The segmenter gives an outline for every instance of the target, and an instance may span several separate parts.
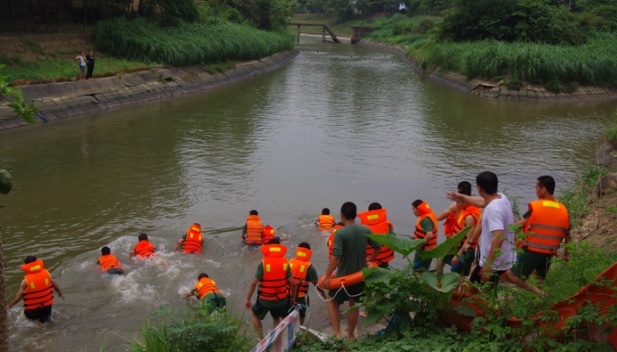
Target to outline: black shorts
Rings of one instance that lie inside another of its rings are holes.
[[[50,306],[28,310],[24,310],[24,314],[28,320],[37,320],[43,323],[49,322],[51,319],[52,307],[50,304]]]
[[[363,280],[362,282],[342,288],[334,290],[329,290],[328,295],[339,305],[343,303],[351,298],[358,302],[365,294],[364,293],[365,282]]]
[[[474,270],[471,274],[470,277],[470,281],[474,283],[478,283],[487,285],[491,288],[495,287],[498,283],[499,285],[500,276],[508,270],[493,270],[488,282],[484,283],[482,282],[481,277],[481,269],[483,268],[478,265],[477,265]]]

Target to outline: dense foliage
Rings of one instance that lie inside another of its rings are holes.
[[[166,64],[180,66],[204,63],[211,63],[232,60],[243,60],[258,59],[279,52],[292,49],[294,45],[294,38],[292,34],[285,32],[266,32],[248,26],[235,24],[222,20],[213,20],[202,23],[195,23],[191,24],[182,22],[177,26],[172,28],[162,27],[144,19],[127,20],[123,18],[118,18],[111,20],[98,22],[95,32],[95,37],[98,47],[110,55],[147,62],[161,62]]]
[[[131,342],[131,352],[198,352],[207,351],[216,352],[249,351],[253,346],[254,338],[244,319],[235,317],[226,310],[211,312],[210,307],[201,300],[197,305],[186,307],[182,313],[174,312],[167,307],[160,310],[156,315],[163,317],[166,321],[157,325],[146,323],[141,332],[141,337],[135,337]]]

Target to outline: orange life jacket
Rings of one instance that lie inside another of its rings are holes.
[[[528,234],[524,241],[524,245],[529,251],[544,254],[552,255],[556,254],[561,242],[570,226],[568,213],[566,207],[559,202],[552,200],[534,200],[529,204],[529,208],[532,212],[530,217],[526,220],[522,231]]]
[[[456,212],[452,212],[450,213],[449,213],[445,220],[444,225],[444,233],[447,238],[449,237],[453,237],[457,232],[455,229],[457,220],[457,214]]]
[[[269,244],[261,247],[260,249],[264,257],[262,261],[263,267],[263,275],[259,287],[259,298],[263,300],[284,300],[287,296],[288,280],[287,276],[288,266],[288,261],[284,256],[287,250],[285,246],[278,244]]]
[[[387,220],[386,208],[371,210],[357,214],[362,224],[369,227],[374,235],[375,234],[384,235],[390,233],[390,227],[393,225]],[[389,263],[394,257],[394,251],[386,246],[382,245],[376,260],[380,264]],[[367,245],[366,252],[366,259],[370,258],[374,250],[370,245]]]
[[[477,225],[479,219],[480,213],[480,209],[474,206],[468,205],[467,208],[460,211],[455,224],[454,228],[455,234],[459,232],[466,227],[465,220],[468,216],[472,216],[474,220],[474,226]],[[476,249],[478,245],[477,240],[476,243],[470,245],[471,248]],[[462,246],[464,244],[463,240],[460,245]],[[470,231],[467,236],[471,235]]]
[[[247,226],[245,242],[248,245],[261,245],[263,241],[263,225],[258,215],[249,215],[246,220],[246,226]]]
[[[310,260],[313,252],[309,249],[301,247],[296,248],[296,257],[290,260],[289,263],[294,281],[296,285],[298,291],[297,297],[303,297],[307,295],[310,283],[307,279],[307,274],[308,270],[311,265]]]
[[[31,310],[46,307],[53,304],[53,288],[51,276],[48,271],[44,268],[42,260],[38,259],[30,263],[22,265],[20,268],[26,272],[25,279],[27,286],[23,294],[24,308],[26,310]]]
[[[427,202],[423,202],[415,209],[418,209],[420,215],[416,223],[414,234],[414,239],[425,239],[426,233],[422,230],[421,223],[426,217],[430,218],[433,224],[433,233],[434,237],[432,239],[428,240],[425,246],[425,250],[429,250],[435,248],[437,245],[438,227],[438,223],[436,217],[434,213],[430,207]]]
[[[262,235],[263,237],[263,244],[268,244],[269,240],[274,238],[276,233],[274,228],[272,226],[268,225],[264,226]]]
[[[344,225],[336,224],[333,229],[332,233],[329,236],[327,242],[328,250],[329,252],[328,257],[329,261],[331,259],[334,246],[334,240],[335,232],[339,229],[344,227]]]
[[[318,219],[319,229],[322,232],[328,232],[332,230],[336,223],[333,216],[331,215],[325,215],[321,214],[323,215],[319,215]]]
[[[203,277],[197,283],[194,288],[195,295],[199,299],[203,299],[207,295],[211,293],[217,293],[222,295],[222,292],[218,288],[215,281],[209,278]]]
[[[106,272],[108,270],[114,268],[121,268],[121,267],[118,260],[114,255],[109,254],[107,255],[103,255],[98,259],[99,261],[99,265],[101,270]]]
[[[182,252],[187,253],[193,253],[197,254],[201,253],[201,251],[203,240],[203,236],[201,232],[201,228],[200,224],[195,223],[187,230],[185,239],[182,244]]]
[[[142,240],[136,245],[134,249],[134,253],[138,256],[143,258],[147,258],[154,254],[155,250],[153,245],[147,240]]]

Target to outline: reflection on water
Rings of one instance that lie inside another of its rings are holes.
[[[309,241],[314,251],[313,262],[320,274],[326,269],[326,239],[312,224],[323,207],[329,207],[336,216],[343,201],[354,200],[362,211],[374,200],[385,206],[398,234],[411,234],[414,220],[409,204],[417,198],[427,199],[437,210],[449,205],[444,194],[462,180],[472,181],[477,173],[490,168],[500,176],[500,189],[520,199],[521,207],[534,196],[534,179],[543,173],[556,176],[559,193],[585,165],[592,163],[593,150],[605,120],[617,108],[617,103],[580,103],[512,102],[480,98],[436,84],[416,75],[394,55],[357,46],[324,44],[312,39],[302,39],[302,54],[287,66],[275,72],[210,91],[128,109],[0,133],[0,164],[14,174],[15,190],[0,201],[8,207],[1,210],[9,291],[13,295],[22,277],[19,267],[27,254],[41,257],[65,292],[66,301],[55,301],[53,323],[42,330],[25,320],[19,307],[10,310],[12,344],[23,351],[64,350],[97,351],[104,346],[109,350],[121,350],[146,319],[163,304],[178,308],[187,304],[181,293],[194,285],[199,272],[207,272],[228,296],[228,308],[240,315],[247,290],[261,256],[258,250],[240,244],[240,230],[249,209],[258,209],[263,220],[289,236],[290,256],[299,241]],[[169,252],[173,245],[192,222],[200,222],[204,228],[206,248],[204,255],[192,256]],[[134,261],[128,255],[140,232],[147,232],[168,264]],[[95,264],[103,245],[109,245],[127,269],[123,277],[101,274]],[[314,298],[311,326],[327,324],[325,305]]]

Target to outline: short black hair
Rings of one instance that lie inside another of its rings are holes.
[[[471,196],[471,189],[472,187],[470,182],[466,181],[463,181],[458,184],[458,193],[465,194],[463,195]]]
[[[146,240],[148,240],[148,235],[145,233],[143,233],[139,235],[138,238],[139,241]]]
[[[369,212],[371,210],[377,210],[382,209],[382,208],[381,204],[377,202],[372,202],[374,203],[369,204],[368,208]]]
[[[258,216],[259,215],[257,210],[250,210],[249,215],[254,215]]]
[[[322,211],[322,213],[320,214],[325,215],[330,215],[330,211],[329,208],[323,208]]]
[[[203,278],[209,278],[208,274],[206,273],[200,273],[198,277],[198,281],[199,280]]]
[[[269,240],[267,244],[280,244],[280,238],[277,236]]]
[[[538,183],[540,187],[542,187],[546,188],[550,195],[553,195],[555,188],[555,181],[553,177],[548,175],[544,175],[537,178]]]
[[[101,251],[102,255],[107,255],[111,254],[111,251],[109,247],[107,246],[103,246],[105,247],[102,247]]]
[[[309,244],[306,242],[302,242],[297,246],[300,248],[305,248],[310,250],[311,249],[310,244]]]
[[[37,260],[37,257],[32,255],[30,255],[26,257],[24,261],[24,264],[28,264]]]
[[[353,220],[356,218],[357,214],[357,209],[356,205],[352,202],[345,202],[341,207],[341,212],[344,217],[348,220]]]
[[[488,171],[484,171],[476,176],[476,182],[477,186],[481,187],[483,191],[490,195],[497,193],[498,185],[498,179],[496,174],[492,172]]]
[[[414,201],[414,203],[413,201],[411,205],[416,208],[422,204],[423,202],[423,200],[418,199]]]

